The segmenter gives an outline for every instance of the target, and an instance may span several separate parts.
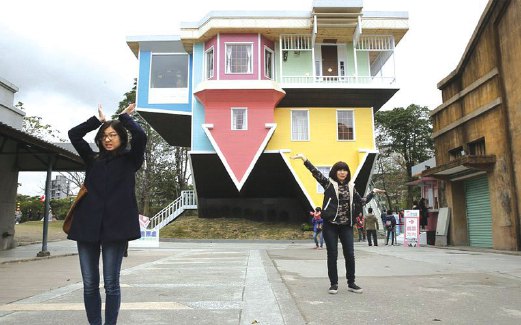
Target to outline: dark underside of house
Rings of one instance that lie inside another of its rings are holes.
[[[209,218],[229,217],[236,218],[245,218],[260,221],[291,222],[299,223],[309,221],[309,213],[312,207],[290,170],[283,159],[280,153],[262,153],[242,189],[238,191],[217,154],[211,153],[194,153],[191,157],[194,179],[198,197],[198,212],[200,217]],[[364,194],[376,154],[370,154],[357,178],[357,192]]]
[[[225,217],[244,218],[260,221],[293,222],[307,222],[311,206],[282,157],[280,153],[262,153],[240,192],[238,191],[217,154],[192,154],[191,159],[195,184],[198,197],[198,212],[200,217],[211,218]]]

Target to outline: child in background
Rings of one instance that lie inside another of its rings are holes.
[[[313,231],[313,238],[316,245],[315,249],[319,249],[318,248],[322,249],[323,247],[323,237],[322,232],[323,220],[321,217],[321,209],[320,207],[316,207],[315,211],[310,212],[313,218],[312,217]],[[320,247],[319,245],[320,242]]]

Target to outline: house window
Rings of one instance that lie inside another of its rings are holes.
[[[273,52],[271,49],[267,48],[265,48],[264,57],[265,73],[265,77],[271,79],[273,79],[273,65],[274,67],[273,60]]]
[[[451,161],[463,156],[465,153],[462,146],[449,150],[449,160]]]
[[[232,130],[247,130],[248,125],[247,122],[247,109],[245,108],[232,108],[231,111],[231,120]]]
[[[227,43],[225,47],[226,47],[226,74],[251,74],[253,70],[253,62],[252,58],[253,48],[253,44],[247,44]]]
[[[308,110],[291,110],[291,141],[309,141],[309,114]]]
[[[214,52],[213,47],[212,47],[208,49],[205,54],[206,74],[206,79],[210,79],[213,78],[214,74]]]
[[[354,115],[352,110],[337,110],[337,138],[339,141],[346,140],[354,140]]]
[[[150,79],[148,99],[148,104],[175,104],[188,103],[190,97],[188,89],[189,81],[189,55],[182,53],[159,53],[151,55],[150,68]]]
[[[329,172],[331,168],[329,165],[329,167],[323,166],[319,166],[321,167],[316,167],[318,171],[319,171],[327,178],[329,178]],[[317,181],[317,193],[324,193],[324,190],[322,186]]]
[[[485,155],[486,153],[485,143],[485,139],[483,138],[476,141],[472,142],[468,144],[468,150],[470,155]]]
[[[187,88],[188,80],[188,55],[180,54],[153,54],[151,62],[151,69],[150,88]]]

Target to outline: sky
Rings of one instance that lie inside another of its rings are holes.
[[[41,116],[44,123],[51,125],[66,139],[67,130],[97,113],[97,104],[102,104],[107,115],[114,113],[124,94],[131,89],[138,70],[138,62],[126,43],[127,37],[141,35],[178,35],[180,23],[198,21],[211,11],[222,10],[278,10],[311,11],[313,0],[269,0],[259,1],[229,0],[201,0],[181,1],[163,0],[140,1],[136,0],[117,1],[97,0],[84,1],[56,0],[18,0],[2,3],[0,13],[0,76],[18,87],[14,103],[22,102],[28,116]],[[406,11],[409,15],[409,31],[397,46],[395,52],[396,77],[400,89],[382,109],[384,110],[416,104],[434,109],[442,103],[441,94],[436,84],[456,68],[488,0],[364,0],[364,11]],[[25,173],[19,175],[19,194],[38,195],[43,193],[45,173]]]

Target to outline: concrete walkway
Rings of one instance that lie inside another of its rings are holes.
[[[357,284],[364,288],[364,294],[348,293],[344,277],[337,295],[329,295],[325,250],[315,250],[311,241],[184,241],[161,242],[159,248],[132,248],[124,262],[121,276],[122,300],[119,324],[382,324],[424,324],[438,322],[449,324],[521,324],[521,256],[517,254],[505,254],[489,251],[443,249],[431,247],[409,248],[398,246],[369,247],[364,243],[355,243],[357,262]],[[83,305],[81,275],[74,241],[49,242],[50,258],[34,258],[42,247],[38,245],[21,246],[13,250],[0,252],[0,324],[87,324]],[[344,274],[343,259],[339,261],[339,274]]]

